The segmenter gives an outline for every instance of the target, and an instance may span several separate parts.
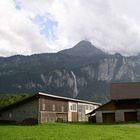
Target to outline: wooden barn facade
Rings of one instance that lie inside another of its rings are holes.
[[[133,122],[140,121],[140,83],[115,83],[111,84],[111,92],[110,90],[111,96],[111,101],[101,106],[95,110],[89,113],[90,117],[94,116],[95,115],[97,124],[98,123],[104,123],[121,122]]]
[[[81,100],[80,100],[69,98],[58,96],[53,95],[44,93],[39,93],[37,94],[32,96],[28,98],[11,105],[0,110],[0,120],[5,121],[12,121],[18,123],[34,122],[36,123],[55,122],[70,122],[87,121],[88,119],[86,115],[88,113],[97,108],[100,104],[98,103]]]

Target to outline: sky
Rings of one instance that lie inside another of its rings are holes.
[[[8,56],[20,54],[27,55],[38,53],[57,52],[61,50],[70,48],[82,40],[88,40],[92,42],[97,48],[101,49],[106,52],[111,53],[115,53],[117,52],[127,56],[130,55],[135,55],[140,53],[140,15],[139,17],[140,9],[140,0],[72,0],[74,1],[66,0],[4,0],[0,2],[0,56]]]

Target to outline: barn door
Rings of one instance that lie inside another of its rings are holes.
[[[103,122],[106,123],[110,123],[115,122],[115,113],[104,113],[102,114],[103,118]]]
[[[136,122],[137,120],[137,112],[125,112],[124,114],[124,118],[126,122]]]
[[[77,112],[72,112],[71,117],[72,115],[72,122],[77,122]]]

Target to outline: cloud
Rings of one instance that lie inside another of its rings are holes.
[[[106,50],[104,51],[113,52],[119,52],[126,55],[138,53],[140,41],[140,28],[136,21],[130,17],[129,16],[118,13],[112,9],[112,5],[111,1],[107,0],[104,3],[104,0],[76,0],[76,1],[72,3],[66,0],[61,3],[60,4],[56,2],[57,7],[53,7],[51,12],[54,16],[60,25],[58,28],[58,33],[62,38],[59,40],[63,40],[64,37],[70,45],[72,41],[73,42],[75,43],[83,39],[87,39],[100,48]],[[56,11],[54,10],[57,9]]]
[[[4,56],[15,54],[28,54],[45,52],[56,51],[71,47],[81,40],[86,39],[90,40],[96,46],[110,53],[119,52],[125,55],[131,55],[140,52],[140,27],[138,23],[137,18],[133,18],[128,9],[128,12],[122,10],[119,13],[120,8],[116,7],[116,2],[120,7],[120,1],[117,2],[113,0],[76,0],[72,1],[64,0],[41,0],[37,1],[31,0],[6,0],[0,3],[4,8],[0,9],[0,16],[3,17],[0,21],[0,55],[6,55]],[[130,9],[130,7],[127,8]]]
[[[20,11],[16,9],[13,1],[11,0],[6,0],[1,2],[0,15],[1,18],[0,23],[0,55],[3,56],[7,56],[17,54],[23,54],[27,55],[29,54],[43,52],[48,50],[49,51],[51,49],[47,47],[47,42],[46,38],[42,35],[41,36],[40,31],[38,27],[29,19],[28,15],[24,10],[19,12]]]

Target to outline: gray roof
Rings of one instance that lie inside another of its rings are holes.
[[[58,96],[50,94],[40,92],[37,94],[41,95],[54,98],[63,99],[65,100],[79,102],[84,103],[98,105],[102,105],[99,103],[88,101],[76,99],[66,97]]]

